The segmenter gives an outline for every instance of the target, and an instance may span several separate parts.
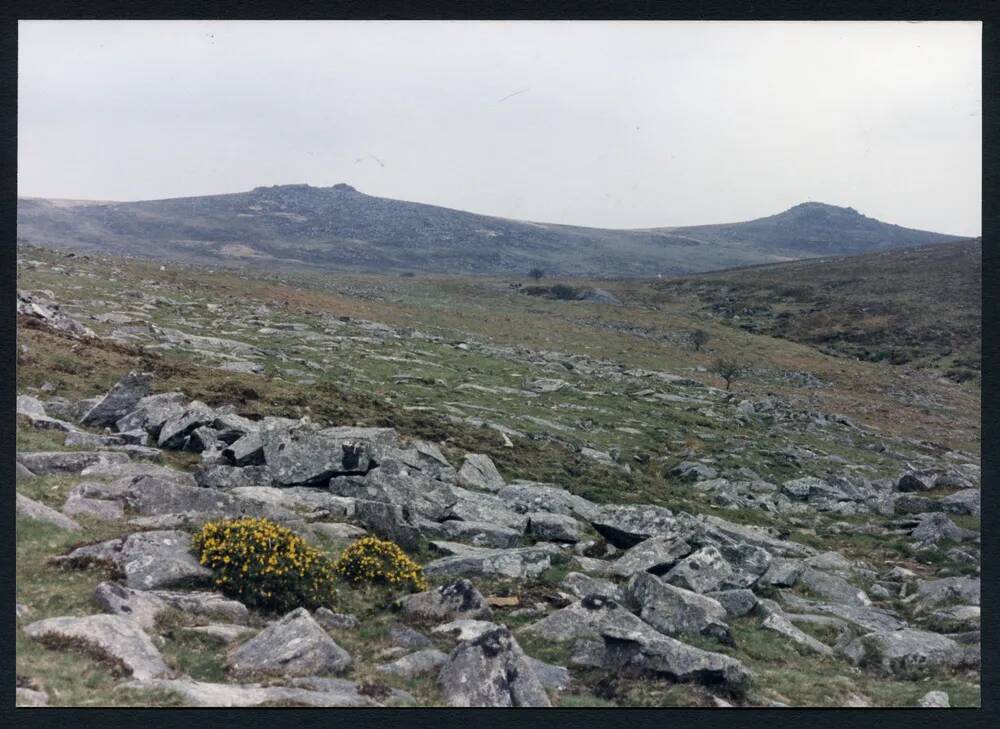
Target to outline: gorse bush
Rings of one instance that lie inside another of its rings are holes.
[[[427,582],[423,575],[422,568],[412,560],[393,542],[369,536],[360,539],[345,549],[335,564],[336,574],[354,585],[376,584],[387,585],[391,587],[403,587],[419,591],[427,588]]]
[[[322,606],[332,607],[335,596],[333,563],[328,557],[288,529],[261,517],[207,522],[195,536],[193,542],[201,564],[215,571],[215,585],[223,592],[250,606],[283,612],[302,606],[311,609]]]

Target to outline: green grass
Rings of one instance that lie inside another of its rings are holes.
[[[788,539],[878,565],[898,562],[929,576],[971,570],[946,558],[947,545],[922,555],[909,555],[906,538],[831,533],[830,522],[888,524],[881,516],[804,515],[799,526],[766,511],[720,509],[698,490],[669,477],[669,469],[682,459],[709,458],[720,471],[746,465],[773,482],[843,470],[823,457],[794,464],[778,454],[792,445],[865,465],[867,477],[898,476],[901,461],[870,448],[879,442],[907,457],[938,453],[919,444],[922,440],[979,451],[979,393],[975,386],[944,383],[889,365],[824,354],[807,343],[744,331],[705,312],[698,288],[663,289],[648,282],[601,282],[627,303],[619,307],[549,301],[510,293],[504,281],[443,277],[385,278],[358,275],[242,274],[128,261],[64,259],[60,255],[32,249],[29,255],[95,278],[43,270],[18,270],[19,288],[51,288],[68,312],[103,313],[136,305],[136,288],[182,303],[159,305],[142,318],[195,334],[229,337],[264,349],[269,376],[228,373],[207,367],[204,355],[101,342],[78,342],[19,321],[18,392],[52,381],[59,396],[71,399],[100,395],[130,368],[153,371],[156,391],[178,389],[213,406],[232,404],[244,415],[308,416],[318,423],[393,426],[404,437],[434,441],[457,467],[466,453],[488,453],[505,477],[552,482],[597,502],[648,503],[791,532]],[[857,694],[878,705],[910,705],[931,687],[948,689],[955,706],[978,702],[977,676],[941,673],[929,684],[878,679],[837,661],[802,655],[791,644],[747,619],[733,623],[737,646],[721,649],[745,661],[757,676],[750,704],[769,698],[797,705],[836,705]],[[53,572],[43,561],[80,541],[96,541],[126,532],[127,526],[83,520],[85,532],[73,534],[18,520],[17,597],[35,609],[31,618],[94,612],[93,587],[106,576],[99,570]],[[859,433],[837,425],[811,432],[798,422],[768,417],[742,425],[706,389],[586,372],[599,359],[630,368],[676,372],[705,385],[720,386],[714,375],[696,371],[720,355],[744,356],[764,372],[734,383],[735,400],[775,395],[796,409],[843,413],[877,431]],[[358,615],[360,627],[331,633],[356,658],[351,677],[410,690],[422,704],[440,702],[432,676],[406,681],[376,673],[390,624],[399,619],[385,590],[356,590],[344,585],[331,609]],[[27,641],[18,631],[18,672],[65,688],[59,706],[82,698],[112,704],[160,700],[114,691],[111,673],[72,653],[60,653]],[[558,705],[710,705],[711,697],[696,687],[657,681],[609,682],[604,674],[575,671],[580,687],[556,698]],[[260,335],[258,323],[239,324],[239,315],[261,304],[271,308],[262,323],[302,323],[320,333],[332,317],[351,316],[335,333],[343,337],[368,337],[360,318],[422,331],[442,340],[387,338],[379,344],[353,339],[317,344],[292,331]],[[220,680],[222,649],[169,630],[163,652],[176,665],[205,680]],[[526,606],[553,596],[568,568],[557,564],[536,581],[479,581],[483,594],[517,594]],[[53,475],[18,484],[18,491],[59,509],[77,478]],[[527,434],[508,449],[495,431],[444,420],[449,403],[462,403],[461,413],[504,424]],[[489,388],[521,388],[542,377],[565,379],[573,386],[534,398],[456,388],[465,381]],[[61,433],[37,430],[20,423],[17,450],[66,450]],[[618,451],[632,473],[607,468],[574,452],[581,446]],[[712,404],[644,401],[630,394],[644,388],[712,400]],[[565,665],[568,650],[523,637],[522,644],[531,655]],[[699,327],[711,335],[703,351],[696,352],[676,336]],[[826,384],[818,389],[785,381],[772,373],[807,372]],[[165,453],[165,464],[187,470],[199,461],[196,454]],[[538,618],[498,609],[495,617],[516,629]],[[475,340],[513,353],[457,350],[454,343]],[[799,318],[805,310],[790,300],[769,302]],[[319,539],[321,548],[334,556],[346,545]],[[952,517],[960,526],[979,530],[978,518]],[[531,423],[524,416],[546,419],[572,431]],[[395,383],[399,373],[416,374],[422,381]],[[826,628],[799,626],[829,642]],[[107,334],[116,326],[88,320],[98,332]],[[914,402],[914,393],[936,404],[932,409]],[[425,548],[413,554],[422,563],[433,557]],[[301,386],[293,369],[317,383]],[[450,642],[435,636],[435,645],[447,651]],[[781,291],[780,296],[791,300],[803,292]],[[760,295],[753,286],[739,294]],[[702,647],[721,650],[712,640]]]

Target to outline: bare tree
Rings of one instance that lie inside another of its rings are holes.
[[[700,351],[702,346],[703,346],[709,341],[709,337],[708,333],[700,329],[696,329],[690,334],[690,339],[696,351]]]
[[[743,364],[734,358],[724,357],[719,357],[713,364],[710,371],[724,379],[726,383],[726,389],[729,390],[732,382],[737,379],[743,374],[744,368]]]

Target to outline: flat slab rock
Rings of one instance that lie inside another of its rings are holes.
[[[749,685],[751,674],[741,662],[728,656],[696,648],[673,638],[663,635],[643,624],[641,629],[631,629],[623,625],[607,625],[600,630],[600,640],[581,641],[571,659],[572,664],[615,671],[623,675],[663,676],[678,682],[690,682],[719,687],[736,694],[744,692]]]
[[[653,537],[676,537],[678,532],[678,524],[671,511],[665,508],[652,505],[603,505],[590,521],[595,529],[610,542],[618,547],[627,548]]]
[[[351,656],[333,640],[325,630],[316,622],[305,608],[299,608],[291,612],[233,651],[227,658],[226,665],[230,673],[236,676],[259,674],[263,675],[308,676],[334,674],[346,670],[351,662]]]
[[[968,654],[963,646],[946,636],[922,630],[904,629],[904,630],[870,633],[854,640],[844,650],[844,654],[850,663],[881,674],[911,678],[917,677],[929,668],[937,666],[960,666],[969,664]]]
[[[166,676],[170,670],[150,638],[134,621],[120,616],[103,614],[80,617],[57,617],[34,622],[23,628],[29,638],[57,647],[79,646],[103,659],[110,660],[140,681]]]
[[[448,655],[434,648],[427,648],[401,657],[390,663],[378,666],[377,671],[409,678],[428,673],[438,668],[448,660]]]
[[[558,548],[542,547],[526,547],[517,549],[501,550],[485,550],[442,558],[425,565],[424,571],[427,576],[439,576],[470,577],[487,575],[514,578],[535,578],[551,566],[553,556],[560,554]]]
[[[123,688],[142,690],[166,690],[180,695],[189,706],[227,708],[250,707],[268,704],[276,704],[319,707],[364,707],[381,705],[369,697],[361,694],[356,683],[341,679],[302,680],[299,685],[276,686],[272,685],[198,682],[188,678],[178,679],[157,679],[124,683]],[[403,692],[394,690],[390,696],[390,701],[412,703],[412,698]]]
[[[79,548],[67,555],[52,559],[54,563],[72,567],[85,567],[94,562],[102,562],[114,566],[122,573],[126,587],[147,590],[165,587],[182,587],[208,584],[212,577],[212,572],[198,563],[193,553],[190,535],[181,531],[165,530],[159,531],[138,532],[129,536]]]
[[[81,525],[73,519],[43,504],[16,492],[16,512],[17,516],[51,524],[59,528],[74,531],[78,531],[82,529]]]
[[[306,485],[324,483],[337,474],[366,473],[374,466],[383,451],[398,448],[396,433],[392,428],[363,428],[339,427],[316,430],[301,428],[290,429],[279,425],[275,427],[266,426],[261,431],[264,459],[274,480],[281,485]]]
[[[95,601],[106,612],[129,618],[137,622],[145,629],[152,628],[158,615],[170,607],[189,614],[207,617],[232,623],[245,624],[249,621],[249,612],[245,605],[215,592],[203,591],[139,590],[112,582],[101,582],[95,590]]]
[[[419,593],[404,596],[397,601],[399,608],[404,615],[427,620],[450,620],[461,618],[488,620],[492,618],[492,610],[484,597],[468,579],[462,579],[452,583]]]
[[[80,473],[85,469],[99,464],[108,466],[129,464],[130,460],[128,453],[114,451],[67,451],[63,452],[29,452],[17,454],[16,460],[34,474],[38,475],[59,474],[73,474]]]

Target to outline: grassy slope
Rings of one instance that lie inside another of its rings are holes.
[[[466,450],[490,453],[506,476],[554,481],[598,501],[646,501],[720,515],[731,520],[787,526],[763,513],[718,510],[664,475],[662,467],[634,465],[630,476],[599,466],[549,439],[519,440],[515,449],[504,448],[494,431],[444,423],[433,412],[407,410],[414,405],[436,409],[456,398],[455,384],[465,381],[516,386],[530,378],[560,376],[580,384],[578,390],[528,400],[463,391],[461,400],[517,416],[529,413],[567,423],[579,416],[561,406],[597,407],[608,412],[587,411],[600,428],[586,435],[589,444],[678,460],[690,451],[717,458],[720,465],[745,463],[776,479],[787,475],[767,456],[788,443],[763,427],[750,430],[670,404],[649,405],[563,368],[560,373],[450,346],[470,336],[497,344],[606,357],[630,366],[673,371],[716,385],[711,374],[695,371],[720,353],[755,358],[769,371],[804,370],[828,384],[818,391],[760,375],[737,383],[740,398],[773,392],[881,427],[886,437],[933,439],[953,447],[978,448],[978,392],[972,387],[939,382],[888,365],[829,357],[805,345],[736,330],[711,318],[685,297],[667,298],[632,283],[611,286],[633,306],[617,307],[547,301],[512,294],[502,282],[446,278],[391,279],[370,277],[251,279],[232,272],[212,272],[120,262],[108,262],[75,260],[71,266],[96,273],[83,284],[52,269],[19,271],[20,287],[52,289],[59,299],[123,300],[123,292],[153,282],[194,306],[156,311],[150,318],[170,327],[211,302],[231,302],[238,310],[268,302],[283,321],[307,323],[328,315],[370,319],[442,335],[444,342],[389,342],[373,351],[436,365],[430,366],[371,359],[371,352],[346,348],[320,356],[325,370],[314,385],[299,384],[286,378],[222,373],[185,356],[156,354],[105,342],[81,344],[21,322],[19,341],[29,352],[19,355],[18,392],[52,381],[64,397],[87,397],[105,391],[122,373],[136,366],[154,370],[158,390],[178,389],[212,404],[236,403],[244,413],[303,415],[327,422],[392,425],[405,435],[443,441],[448,455],[457,462]],[[879,705],[908,705],[932,687],[946,687],[954,705],[978,704],[977,675],[938,676],[933,686],[874,678],[798,654],[789,644],[750,625],[740,625],[736,654],[759,674],[757,700],[769,698],[798,704],[839,705],[850,692],[863,693]],[[34,607],[32,618],[93,611],[92,590],[102,576],[95,572],[52,574],[42,561],[81,538],[36,525],[18,524],[18,600]],[[110,672],[77,655],[52,652],[24,640],[18,633],[18,674],[40,678],[60,691],[54,703],[160,701],[113,691]],[[605,676],[586,675],[580,688],[559,698],[564,705],[704,704],[710,697],[694,688],[653,682],[608,683]],[[390,617],[378,607],[383,597],[344,590],[342,608],[366,618],[361,632],[335,636],[360,659],[357,676],[370,675]],[[899,551],[899,545],[808,528],[792,529],[791,538],[868,559],[878,547],[882,562],[894,561],[928,576],[947,562],[918,562]],[[212,680],[220,677],[222,655],[170,634],[164,653],[191,674]],[[806,432],[792,436],[805,446],[822,447],[879,470],[894,468],[857,444],[814,443]],[[28,494],[58,509],[73,481],[45,478],[26,487]],[[697,352],[663,335],[696,328],[706,328],[712,337],[706,352]],[[18,449],[60,448],[56,435],[20,429]],[[918,386],[947,404],[939,409],[912,407],[898,393]],[[402,369],[444,379],[447,387],[394,384],[391,377]],[[404,686],[424,701],[435,701],[433,686],[424,679]],[[724,446],[734,436],[751,440],[750,451],[730,457]],[[126,527],[88,525],[86,540],[110,536]],[[620,433],[615,426],[631,419],[648,425],[637,435]],[[296,336],[290,331],[279,336],[280,348],[295,348]],[[60,256],[32,250],[30,256],[59,263]],[[647,333],[621,331],[622,321]],[[179,454],[174,463],[182,466],[192,458]],[[232,324],[217,315],[220,332]]]
[[[980,369],[982,248],[981,240],[845,258],[828,258],[707,274],[666,282],[657,288],[667,295],[700,300],[702,306],[733,326],[815,346],[831,353],[866,359],[933,367],[947,372],[957,380],[974,379]]]

